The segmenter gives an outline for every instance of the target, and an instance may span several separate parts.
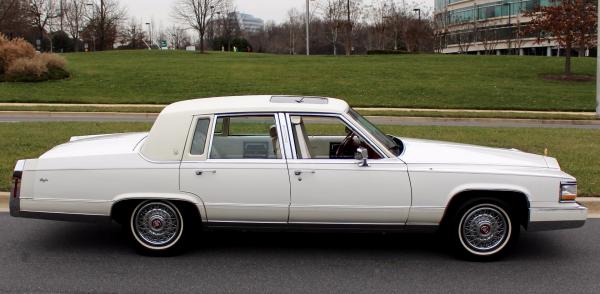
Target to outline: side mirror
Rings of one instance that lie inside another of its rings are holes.
[[[358,147],[355,154],[355,159],[359,161],[358,165],[361,167],[367,167],[369,166],[367,161],[368,157],[368,151],[366,148]]]

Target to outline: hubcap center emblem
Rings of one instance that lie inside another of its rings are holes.
[[[163,225],[161,220],[159,219],[155,219],[151,221],[151,226],[155,229],[160,229],[162,226]]]
[[[487,224],[485,224],[480,226],[480,233],[484,235],[485,235],[489,234],[491,230],[491,226]]]

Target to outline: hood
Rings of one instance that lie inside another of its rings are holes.
[[[71,157],[97,155],[120,154],[133,152],[138,143],[146,137],[148,133],[122,133],[118,134],[108,134],[76,137],[72,137],[69,142],[57,146],[40,156],[40,158],[48,158]]]
[[[398,157],[408,164],[453,164],[476,165],[514,166],[523,167],[550,168],[559,168],[558,164],[555,159],[539,155],[524,152],[514,149],[503,149],[447,142],[407,138],[399,138],[404,144],[404,152]]]

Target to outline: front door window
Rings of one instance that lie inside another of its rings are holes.
[[[320,116],[291,116],[292,130],[295,145],[296,155],[298,159],[353,159],[356,151],[360,147],[368,149],[369,159],[378,159],[382,158],[362,136],[338,117]]]

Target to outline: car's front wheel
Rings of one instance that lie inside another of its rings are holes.
[[[514,216],[510,205],[500,200],[483,198],[470,201],[462,205],[456,212],[447,231],[448,236],[454,244],[454,246],[463,257],[476,260],[490,260],[499,258],[507,252],[518,237],[519,231],[519,225]]]
[[[182,238],[184,231],[184,218],[178,207],[169,201],[156,201],[152,200],[139,203],[131,213],[130,222],[130,231],[137,248],[141,253],[155,255],[161,255],[172,254],[180,250],[183,242]]]

